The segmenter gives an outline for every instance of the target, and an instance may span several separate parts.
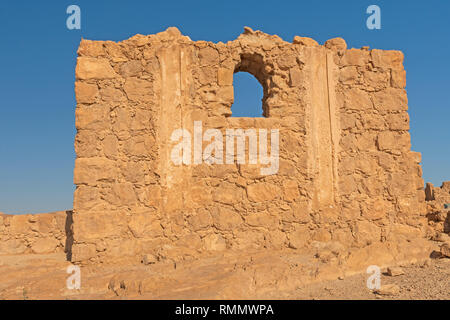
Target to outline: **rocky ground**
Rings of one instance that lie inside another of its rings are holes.
[[[392,269],[395,276],[389,276],[386,268],[382,268],[380,293],[368,289],[366,283],[369,275],[365,273],[341,276],[336,280],[322,281],[314,280],[315,274],[323,268],[301,255],[285,253],[271,254],[266,253],[243,256],[213,256],[200,260],[184,262],[178,265],[170,261],[154,263],[150,261],[135,265],[100,265],[81,268],[81,290],[70,290],[66,287],[68,263],[63,254],[1,256],[0,261],[0,299],[224,299],[241,298],[266,299],[450,299],[450,259],[442,257],[431,258],[412,264],[404,264]]]
[[[300,299],[403,299],[437,299],[450,300],[450,259],[441,259],[431,260],[424,264],[414,264],[401,267],[404,274],[396,276],[389,276],[385,271],[381,276],[381,285],[387,287],[387,292],[376,293],[375,290],[370,290],[366,288],[366,283],[368,275],[362,274],[352,276],[339,280],[327,281],[304,286],[293,293],[293,297],[297,297]]]

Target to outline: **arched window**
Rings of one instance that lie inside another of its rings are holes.
[[[234,96],[234,102],[231,107],[232,117],[268,117],[268,111],[265,105],[265,101],[267,97],[267,76],[264,71],[263,58],[257,54],[242,54],[240,63],[235,67],[233,80]]]
[[[263,117],[262,99],[263,97],[263,89],[259,82],[254,76],[247,72],[238,72],[234,74],[233,82],[234,92],[234,102],[231,108],[232,113],[231,117]]]

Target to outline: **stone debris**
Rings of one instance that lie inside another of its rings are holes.
[[[403,275],[404,273],[403,269],[399,267],[388,267],[387,270],[387,275],[392,276],[396,276]]]
[[[450,258],[450,245],[449,243],[445,243],[441,245],[440,249],[440,253],[445,257]]]
[[[151,254],[145,254],[142,259],[142,263],[145,265],[154,264],[158,262],[158,261],[157,257]]]
[[[398,285],[394,284],[388,284],[386,285],[382,285],[379,289],[375,289],[374,292],[375,294],[382,295],[390,296],[398,294],[400,292],[400,288]]]

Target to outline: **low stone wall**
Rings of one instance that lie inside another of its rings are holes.
[[[64,252],[66,247],[70,253],[71,241],[71,231],[72,211],[59,211],[50,213],[38,214],[12,215],[0,213],[0,255],[30,254],[29,253],[39,254],[59,252]]]

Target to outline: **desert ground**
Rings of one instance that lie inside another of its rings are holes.
[[[175,263],[171,261],[152,261],[133,265],[129,264],[87,266],[81,267],[81,289],[68,289],[66,283],[69,276],[67,269],[71,264],[63,253],[5,256],[0,256],[0,299],[175,299],[446,299],[450,299],[450,259],[435,252],[430,259],[400,265],[394,268],[394,275],[389,275],[387,268],[382,268],[380,290],[369,290],[366,284],[369,274],[364,273],[344,274],[336,278],[336,274],[327,269],[324,261],[292,252],[257,252],[230,256],[223,254],[200,259]]]

